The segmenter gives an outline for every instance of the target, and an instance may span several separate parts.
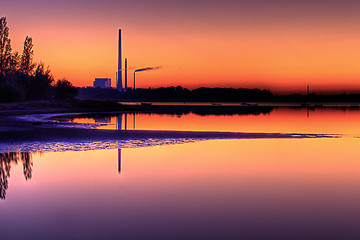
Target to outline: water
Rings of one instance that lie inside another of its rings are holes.
[[[94,146],[87,149],[77,148],[75,143],[68,149],[44,151],[41,147],[36,153],[0,154],[3,197],[0,201],[0,225],[1,239],[208,239],[357,239],[360,235],[358,225],[360,218],[360,177],[359,122],[360,112],[354,110],[320,109],[307,113],[306,109],[281,108],[272,110],[269,114],[243,115],[200,116],[195,114],[177,115],[135,114],[135,129],[158,129],[263,132],[341,134],[341,138],[289,139],[188,140],[148,140],[138,144],[130,140],[119,148],[108,148],[96,147],[97,143],[87,143]],[[118,128],[119,118],[109,117],[102,128]],[[95,119],[73,119],[74,122],[95,123]],[[132,115],[128,114],[127,128],[132,130]],[[122,115],[122,128],[124,128],[124,115]],[[8,181],[6,188],[3,183]]]
[[[318,108],[314,109],[298,108],[271,108],[263,113],[242,115],[238,114],[233,114],[201,115],[193,113],[175,113],[171,115],[167,114],[146,113],[130,113],[119,115],[99,115],[95,117],[84,116],[76,118],[65,118],[64,121],[83,124],[88,127],[92,125],[96,128],[105,129],[124,129],[126,124],[126,129],[147,130],[172,130],[195,131],[224,131],[247,132],[284,133],[302,133],[327,134],[360,135],[360,125],[357,124],[360,120],[360,110],[351,108]]]

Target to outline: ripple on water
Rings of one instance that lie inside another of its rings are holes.
[[[117,141],[98,141],[68,142],[37,142],[17,144],[0,144],[0,153],[9,152],[53,152],[76,151],[81,151],[100,150],[107,149],[130,148],[135,148],[170,145],[189,143],[197,141],[201,141],[203,139],[191,139],[187,138],[173,139],[172,138],[166,139],[159,139],[152,138],[148,139],[123,140]]]

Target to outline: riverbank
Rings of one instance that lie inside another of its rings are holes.
[[[50,121],[36,121],[36,122],[27,120],[27,118],[21,118],[18,116],[2,116],[0,119],[0,143],[4,144],[9,143],[44,142],[67,142],[90,141],[111,141],[127,139],[147,139],[154,138],[158,139],[179,138],[204,139],[254,139],[295,138],[323,138],[338,137],[334,135],[318,134],[275,133],[255,133],[233,132],[224,132],[180,131],[137,130],[109,130],[95,129],[79,128],[75,125],[71,123],[61,123]]]

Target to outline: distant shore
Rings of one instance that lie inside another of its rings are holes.
[[[83,112],[100,112],[123,111],[150,112],[148,111],[194,111],[208,113],[214,112],[223,113],[237,113],[266,112],[271,108],[280,107],[303,108],[343,108],[360,109],[360,103],[354,102],[284,102],[145,102],[121,102],[113,100],[75,100],[57,101],[32,101],[9,103],[0,103],[0,116],[49,113]]]

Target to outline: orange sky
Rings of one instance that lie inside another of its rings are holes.
[[[191,1],[185,0],[184,6],[159,0],[150,4],[140,0],[128,3],[107,0],[85,2],[81,0],[76,3],[66,0],[61,4],[37,0],[29,4],[16,0],[4,4],[0,11],[0,15],[7,17],[13,49],[22,51],[22,44],[26,35],[33,36],[35,60],[44,62],[50,66],[56,79],[65,77],[77,86],[90,86],[95,77],[110,77],[115,87],[115,73],[117,69],[117,40],[118,28],[122,28],[123,36],[123,56],[128,58],[130,69],[155,66],[163,66],[160,70],[137,73],[137,87],[175,86],[180,85],[191,88],[203,86],[238,87],[256,87],[270,89],[275,92],[300,90],[304,92],[308,84],[312,90],[360,90],[360,18],[355,10],[360,4],[354,1],[346,0],[340,5],[332,1],[318,1],[299,3],[291,1],[286,5],[281,4],[280,0],[271,1],[257,0],[253,3],[226,1],[222,4],[210,0],[205,7],[200,0]],[[129,79],[132,87],[132,70],[130,70]]]

